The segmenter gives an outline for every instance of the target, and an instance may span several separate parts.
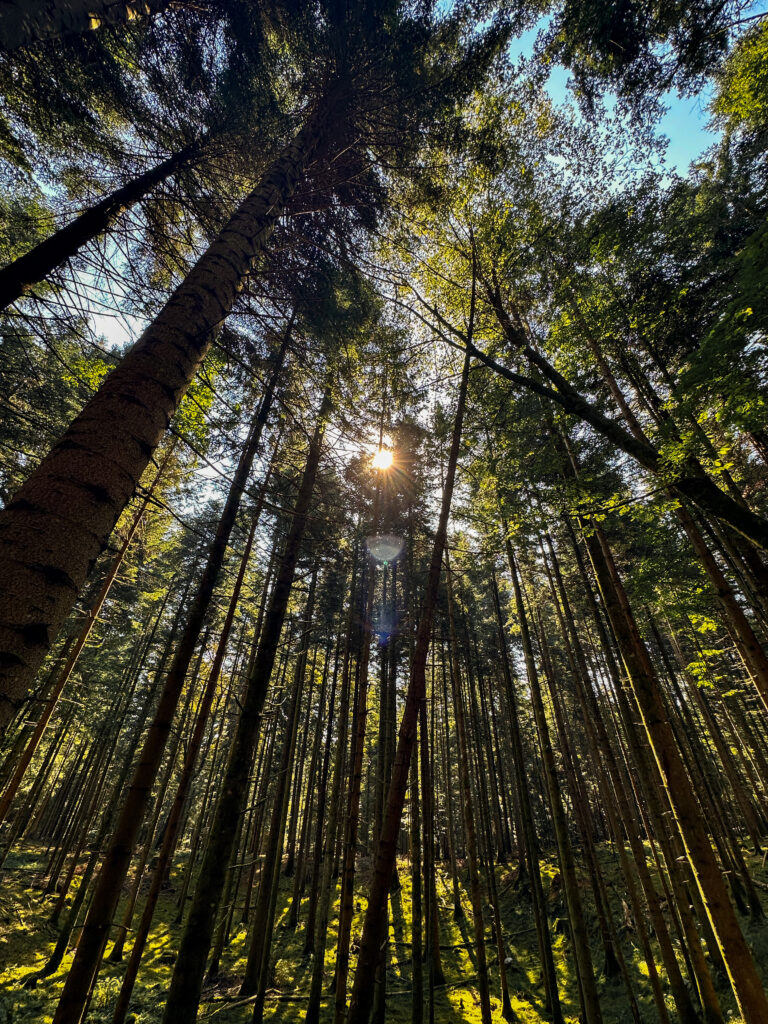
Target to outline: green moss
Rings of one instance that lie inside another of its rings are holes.
[[[0,901],[0,1021],[4,1012],[15,1022],[50,1022],[72,956],[55,974],[32,990],[23,988],[23,980],[44,965],[58,934],[48,919],[57,897],[44,897],[30,882],[44,869],[44,851],[29,848],[11,858]],[[518,1024],[543,1024],[548,1021],[531,906],[527,896],[516,891],[514,870],[504,866],[497,868],[511,1002]],[[481,1019],[476,987],[473,937],[468,896],[462,891],[465,920],[453,920],[451,879],[440,869],[437,876],[441,954],[447,984],[435,991],[435,1019],[441,1024],[472,1023]],[[302,1021],[311,971],[311,959],[301,956],[309,901],[303,900],[298,930],[282,927],[292,896],[292,880],[285,880],[278,903],[273,948],[273,977],[264,1018],[277,1024]],[[174,920],[183,860],[169,890],[163,893],[131,1005],[134,1024],[156,1024],[160,1019],[180,932]],[[411,868],[405,860],[399,868],[401,890],[391,899],[387,1021],[397,1024],[411,1019]],[[205,987],[199,1019],[220,1024],[246,1024],[251,1018],[250,1001],[237,999],[248,950],[248,936],[244,925],[236,925],[216,983]],[[566,926],[553,931],[553,949],[563,1010],[567,1024],[578,1024],[578,994]],[[653,1024],[657,1019],[647,980],[648,968],[631,932],[625,929],[623,949],[644,1024]],[[105,964],[100,974],[88,1019],[96,1024],[108,1024],[121,981],[123,966]],[[631,1017],[622,980],[600,978],[601,1000],[605,1024],[629,1024]],[[542,875],[551,920],[566,922],[556,861],[543,860]],[[612,895],[614,919],[621,925],[625,917],[614,854],[608,847],[597,852]],[[359,871],[352,934],[354,952],[366,907],[367,865]],[[487,932],[494,1021],[502,1021],[495,947],[489,926]],[[334,967],[339,898],[332,908],[325,954],[326,981],[330,981]],[[750,933],[758,961],[767,962],[768,928],[754,928]],[[738,1019],[727,991],[721,994],[729,1021]],[[597,929],[592,934],[595,966],[602,968]],[[323,1021],[332,1020],[332,998],[323,999]],[[669,1001],[670,1017],[674,1019],[674,1005]],[[759,870],[759,858],[751,862]]]

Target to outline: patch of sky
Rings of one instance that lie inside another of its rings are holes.
[[[660,97],[666,110],[656,126],[656,135],[667,140],[664,164],[666,170],[683,176],[687,174],[691,163],[701,158],[704,153],[720,140],[720,133],[712,127],[709,107],[713,94],[713,87],[709,82],[699,95],[682,97],[672,90]],[[559,65],[554,64],[546,83],[546,89],[552,100],[559,105],[565,103],[576,104],[570,88],[571,77],[568,70]],[[532,57],[538,35],[547,25],[550,19],[547,15],[511,41],[509,53],[513,60]],[[606,109],[611,113],[615,107],[615,97],[609,94],[605,98]],[[768,0],[763,0],[754,7],[758,11],[768,9]]]

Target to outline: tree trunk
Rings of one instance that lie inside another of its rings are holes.
[[[325,960],[325,948],[330,911],[337,829],[342,799],[342,789],[347,745],[349,716],[348,711],[350,691],[353,629],[357,604],[357,569],[360,544],[356,544],[354,553],[342,667],[342,680],[339,706],[340,718],[330,797],[328,820],[322,859],[322,877],[319,887],[316,927],[311,937],[313,961],[308,1003],[305,1018],[305,1024],[318,1024],[320,1016],[320,1006]],[[329,724],[329,739],[332,724],[332,720]]]
[[[163,1019],[166,1024],[186,1024],[196,1017],[215,918],[234,844],[238,825],[247,797],[251,763],[261,720],[261,712],[273,669],[307,520],[319,464],[329,397],[327,392],[321,406],[317,425],[308,450],[306,462],[280,566],[276,577],[253,665],[243,700],[240,720],[230,756],[188,920],[181,941]]]
[[[133,945],[113,1015],[113,1024],[122,1024],[126,1014],[164,878],[176,845],[183,807],[191,785],[196,764],[213,702],[246,569],[248,564],[261,507],[261,502],[253,516],[250,530],[210,671],[197,713],[194,731],[187,748],[176,792],[164,833],[161,849],[154,867],[149,891],[136,932]],[[261,492],[263,498],[266,482],[266,478]]]
[[[330,127],[331,105],[326,101],[275,161],[133,347],[0,514],[0,577],[5,582],[0,597],[0,730],[10,721],[121,513],[210,346],[215,331],[227,316],[257,256],[262,252],[283,209]]]
[[[0,824],[3,822],[13,799],[35,752],[60,696],[73,671],[124,560],[125,555],[149,505],[156,487],[175,447],[175,440],[171,445],[140,506],[130,524],[121,546],[93,603],[88,610],[86,619],[74,644],[69,648],[66,660],[48,696],[44,707],[13,774],[0,800]]]
[[[107,230],[125,211],[199,155],[201,147],[199,143],[193,143],[106,196],[76,218],[39,243],[35,247],[0,270],[0,312],[31,290],[35,284],[44,280],[55,270],[78,253],[81,248]]]
[[[136,837],[165,748],[186,676],[226,553],[227,546],[261,436],[262,429],[274,394],[268,387],[253,423],[249,437],[239,461],[186,622],[169,670],[155,715],[104,861],[74,960],[56,1011],[55,1024],[78,1024],[83,1010],[85,994],[98,972],[100,951],[103,947],[129,865]],[[288,326],[281,348],[283,352],[292,325]]]
[[[628,602],[602,530],[598,527],[587,537],[587,544],[612,627],[617,639],[653,754],[668,794],[690,866],[703,903],[719,945],[740,1010],[747,1024],[759,1024],[768,1019],[768,1000],[729,898],[724,881],[672,732],[653,668],[629,608]]]
[[[382,926],[395,863],[398,837],[407,788],[411,754],[416,738],[419,708],[426,695],[426,664],[437,598],[440,574],[460,445],[469,371],[470,356],[467,351],[464,361],[452,441],[443,492],[440,516],[425,587],[406,697],[382,830],[379,840],[370,894],[364,924],[348,1019],[348,1024],[367,1024],[373,995],[373,982],[382,942]]]
[[[423,1024],[424,982],[422,955],[422,868],[418,760],[415,756],[411,762],[410,799],[410,837],[411,853],[412,905],[411,909],[412,929],[411,966],[412,975],[411,1024]]]
[[[562,799],[537,671],[535,665],[529,630],[515,558],[512,553],[509,561],[526,667],[541,750],[565,891],[572,940],[578,971],[586,1024],[602,1024],[602,1020],[589,943],[577,882],[573,852],[568,833]]]
[[[262,869],[260,890],[251,930],[251,937],[244,978],[239,993],[242,998],[256,993],[258,997],[254,1009],[254,1019],[260,1019],[263,1002],[261,985],[264,961],[269,961],[275,902],[278,888],[290,794],[290,785],[295,756],[309,641],[308,633],[311,628],[315,602],[316,570],[312,578],[300,638],[299,654],[296,660],[293,685],[279,765],[277,771],[273,808]]]
[[[563,1017],[558,994],[557,978],[552,949],[539,863],[539,853],[528,780],[525,773],[525,761],[519,720],[517,700],[514,689],[496,578],[494,574],[492,593],[497,620],[499,645],[506,692],[515,776],[523,829],[523,844],[530,874],[538,945],[547,1003],[556,1024],[563,1024]]]

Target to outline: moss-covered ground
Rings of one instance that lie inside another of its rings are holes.
[[[0,894],[0,1024],[50,1021],[72,954],[55,974],[29,990],[23,981],[42,967],[56,942],[57,930],[49,920],[57,895],[42,896],[40,883],[45,851],[29,847],[14,854],[8,862]],[[511,999],[519,1024],[538,1024],[549,1020],[543,1004],[543,987],[530,901],[517,885],[516,866],[512,864],[497,867]],[[465,920],[454,920],[449,877],[441,870],[438,875],[441,953],[447,984],[435,990],[435,1020],[441,1024],[480,1021],[469,903],[464,891]],[[312,963],[302,955],[307,900],[302,905],[302,920],[296,932],[280,926],[291,897],[292,881],[284,879],[273,943],[274,972],[265,1017],[274,1022],[302,1022]],[[181,867],[160,900],[156,921],[133,996],[130,1019],[135,1024],[154,1024],[160,1020],[179,936],[179,926],[174,923]],[[399,871],[401,887],[391,903],[387,1021],[398,1022],[411,1020],[411,962],[410,868],[404,860]],[[249,941],[244,925],[236,925],[217,983],[205,987],[199,1020],[228,1024],[245,1024],[251,1017],[250,1001],[237,998]],[[577,982],[573,972],[559,874],[551,862],[546,862],[543,870],[565,1019],[571,1024],[579,1022]],[[613,886],[615,861],[607,849],[600,852],[614,903],[614,910],[643,1024],[654,1024],[658,1020],[647,981],[647,970],[620,895],[621,885]],[[632,1019],[622,978],[607,979],[602,970],[602,957],[595,929],[593,947],[605,1024],[628,1024]],[[122,966],[104,964],[91,1005],[89,1020],[108,1023],[121,980]],[[768,927],[745,924],[759,962],[768,964]],[[489,960],[491,964],[494,1020],[501,1020],[496,954],[490,927],[487,932]],[[365,904],[366,864],[359,873],[352,942],[359,935]],[[326,954],[327,979],[331,978],[335,952],[337,903],[331,919]],[[720,988],[727,1019],[738,1020],[726,986]],[[332,1020],[332,1000],[325,998],[323,1020]],[[675,1021],[674,1007],[668,998],[670,1020]],[[762,873],[760,860],[754,860],[758,878]]]

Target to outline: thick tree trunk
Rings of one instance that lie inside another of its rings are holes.
[[[130,544],[151,500],[156,487],[175,447],[175,441],[171,446],[130,524],[121,546],[93,603],[89,609],[84,623],[77,638],[69,648],[66,659],[47,698],[45,705],[11,778],[0,800],[0,823],[4,822],[5,817],[61,695],[74,669],[118,573]]]
[[[185,625],[174,655],[155,715],[104,861],[75,957],[57,1008],[54,1024],[77,1024],[82,1014],[84,995],[98,972],[100,951],[103,947],[131,858],[136,837],[164,751],[189,667],[225,556],[227,547],[273,395],[273,383],[266,391],[238,464]],[[290,324],[279,352],[284,352]]]
[[[291,143],[281,153],[154,320],[0,515],[0,577],[5,582],[0,597],[0,730],[11,719],[121,513],[211,344],[214,332],[228,314],[256,257],[262,252],[285,205],[325,135],[330,133],[329,104],[325,102]]]

